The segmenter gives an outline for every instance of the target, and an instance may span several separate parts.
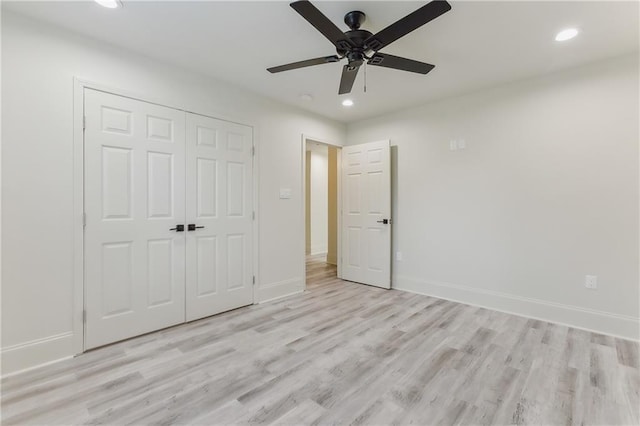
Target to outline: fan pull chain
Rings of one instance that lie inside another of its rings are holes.
[[[367,91],[367,64],[365,61],[364,66],[364,93],[368,92]]]

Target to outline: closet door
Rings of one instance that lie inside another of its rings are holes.
[[[177,225],[185,223],[185,112],[102,92],[86,89],[85,94],[85,207],[86,217],[85,240],[85,350],[180,323],[185,321],[185,232],[178,232]]]
[[[186,218],[189,226],[187,234],[186,313],[187,321],[193,320],[253,303],[252,236],[252,220],[253,145],[251,128],[187,112],[186,122],[187,130]]]

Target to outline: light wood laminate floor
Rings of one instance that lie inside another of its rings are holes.
[[[608,424],[639,424],[639,345],[624,340],[424,296],[344,282],[335,278],[335,269],[311,257],[308,269],[308,292],[293,297],[241,309],[105,347],[62,362],[2,380],[2,424],[271,424]]]

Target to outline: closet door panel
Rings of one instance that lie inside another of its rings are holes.
[[[86,217],[85,238],[85,350],[185,322],[185,235],[170,229],[185,222],[185,112],[86,88],[84,95],[86,126],[84,144],[85,166],[84,196]]]
[[[252,128],[187,112],[186,123],[187,168],[186,181],[186,213],[189,223],[197,228],[187,232],[186,315],[188,321],[204,317],[253,303],[252,236],[253,225],[252,188],[253,177]]]

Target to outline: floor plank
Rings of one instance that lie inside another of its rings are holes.
[[[351,424],[356,425],[377,424],[640,424],[640,360],[638,343],[428,297],[337,280],[335,268],[316,255],[307,260],[308,289],[305,293],[268,303],[243,308],[101,348],[72,359],[2,380],[2,424],[8,424]]]

